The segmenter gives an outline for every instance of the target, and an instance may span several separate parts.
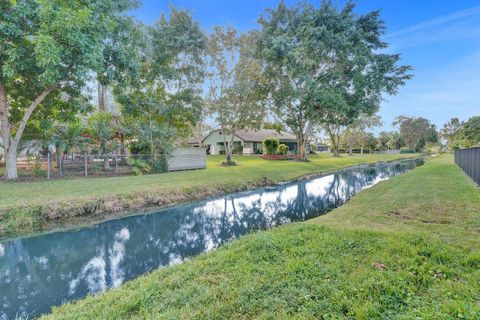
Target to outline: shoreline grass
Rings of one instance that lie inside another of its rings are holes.
[[[335,158],[328,154],[310,156],[311,162],[277,161],[270,161],[254,156],[240,156],[235,158],[237,166],[228,168],[221,165],[224,156],[209,156],[207,169],[203,170],[174,172],[137,177],[133,176],[12,183],[0,182],[0,239],[49,230],[87,224],[127,215],[132,212],[143,211],[152,208],[160,208],[179,203],[202,199],[211,196],[263,186],[344,168],[349,166],[395,160],[414,157],[419,155],[358,155]]]
[[[201,255],[179,265],[160,269],[99,296],[91,297],[55,309],[43,319],[155,319],[163,318],[216,319],[234,318],[239,319],[319,319],[478,319],[480,310],[480,190],[453,163],[451,155],[442,155],[405,174],[380,183],[360,193],[343,206],[324,216],[302,223],[296,223],[242,237],[215,251]]]

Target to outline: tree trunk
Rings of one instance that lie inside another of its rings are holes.
[[[362,144],[360,152],[363,156],[364,152],[364,148]]]
[[[104,159],[103,164],[103,168],[105,171],[109,171],[110,170],[109,157],[107,153],[107,150],[105,146],[102,151]]]
[[[298,133],[300,134],[297,134],[297,148],[298,146],[297,155],[297,160],[302,161],[307,161],[306,143],[306,139],[304,135],[302,133]]]
[[[20,122],[13,139],[12,140],[11,131],[8,114],[8,104],[6,87],[4,83],[0,83],[0,129],[4,147],[5,157],[5,178],[8,180],[12,180],[17,179],[18,175],[17,167],[16,163],[18,146],[30,116],[37,107],[44,99],[56,86],[55,84],[47,88],[38,96],[35,99],[26,110]]]
[[[333,149],[333,151],[334,157],[338,157],[340,156],[339,151],[339,137],[333,134],[331,134],[330,137]]]
[[[16,179],[18,175],[16,162],[17,158],[17,146],[14,144],[12,145],[9,120],[8,115],[8,104],[6,88],[4,84],[0,82],[0,129],[2,140],[3,148],[5,156],[5,171],[4,175],[7,180],[12,180]]]
[[[103,112],[107,112],[107,87],[98,82],[98,98],[99,110]]]
[[[10,146],[10,147],[6,153],[5,158],[5,178],[8,180],[12,180],[17,179],[18,175],[17,168],[17,147],[15,146]]]

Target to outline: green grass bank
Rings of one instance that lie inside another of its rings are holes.
[[[480,190],[454,165],[452,156],[444,155],[430,160],[423,166],[363,191],[345,205],[319,218],[245,236],[215,251],[201,255],[179,265],[163,268],[101,295],[57,308],[44,319],[294,319],[480,319]]]
[[[335,158],[328,153],[310,157],[311,162],[279,161],[269,161],[253,156],[240,156],[235,158],[239,166],[225,167],[220,165],[224,156],[209,156],[206,170],[176,172],[141,176],[131,176],[100,178],[91,178],[12,183],[0,182],[0,239],[45,230],[86,224],[128,214],[132,212],[167,206],[177,203],[185,202],[222,194],[299,178],[306,176],[343,168],[353,165],[393,160],[406,157],[412,157],[412,155],[358,155]]]

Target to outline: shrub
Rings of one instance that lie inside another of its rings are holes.
[[[400,149],[400,153],[403,154],[415,153],[415,150],[409,148],[403,147]]]
[[[235,145],[232,151],[233,154],[237,154],[242,155],[243,153],[243,146],[240,144],[236,145]]]
[[[235,161],[231,160],[229,161],[224,161],[220,164],[223,166],[235,166],[237,165]]]
[[[284,155],[287,154],[288,150],[289,149],[287,145],[283,144],[279,144],[277,148],[276,149],[276,154],[280,155]]]
[[[132,168],[132,169],[137,176],[140,176],[151,171],[151,169],[150,165],[146,161],[138,159],[130,159],[129,158],[128,163]]]
[[[161,159],[154,161],[150,161],[149,163],[151,167],[151,171],[155,173],[160,173],[167,172],[168,170],[168,166],[167,159],[166,159],[162,157]]]
[[[254,153],[257,154],[262,154],[263,153],[262,149],[258,148],[260,149],[255,149]]]
[[[263,141],[264,153],[268,155],[273,155],[275,154],[280,143],[279,144],[279,139],[274,137],[271,137],[264,140]]]

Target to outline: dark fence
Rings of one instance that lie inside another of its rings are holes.
[[[473,148],[465,149],[455,151],[455,163],[473,180],[476,184],[480,186],[480,147]]]

